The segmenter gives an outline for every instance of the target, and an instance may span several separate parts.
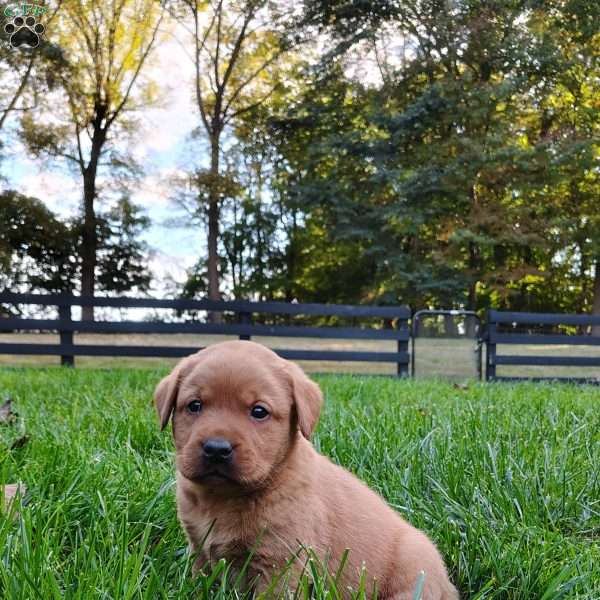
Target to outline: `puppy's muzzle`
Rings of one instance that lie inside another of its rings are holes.
[[[231,443],[227,440],[220,438],[211,438],[202,443],[202,453],[205,460],[211,463],[227,463],[231,461],[233,456],[233,448]]]

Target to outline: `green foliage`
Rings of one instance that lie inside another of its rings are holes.
[[[0,194],[0,288],[12,291],[74,292],[79,284],[81,273],[80,261],[76,251],[81,241],[82,224],[80,219],[61,220],[38,199],[26,197],[12,190]],[[98,278],[102,289],[108,292],[121,293],[133,290],[146,291],[151,279],[146,260],[146,247],[138,238],[149,225],[148,218],[140,214],[140,209],[124,197],[97,219],[99,247]]]
[[[309,220],[318,219],[323,225],[320,232],[328,247],[344,248],[352,242],[355,254],[372,263],[360,296],[366,300],[409,303],[416,308],[431,305],[547,310],[583,311],[591,309],[593,268],[598,262],[598,145],[600,130],[598,88],[590,83],[599,77],[598,34],[590,25],[599,8],[592,2],[529,4],[510,0],[491,4],[475,1],[448,2],[426,1],[381,3],[376,10],[370,2],[336,3],[305,2],[309,16],[343,42],[335,51],[357,59],[349,47],[363,37],[363,48],[377,55],[381,82],[366,84],[348,76],[326,53],[317,84],[274,122],[281,163],[281,183],[287,196],[304,199]],[[397,44],[395,62],[388,56],[385,44],[391,39]],[[329,272],[321,270],[319,287],[326,289]]]
[[[73,290],[77,275],[77,261],[73,255],[73,250],[76,245],[77,235],[73,223],[60,221],[40,200],[24,196],[14,191],[7,191],[0,194],[0,288],[12,291],[31,291],[68,292]]]
[[[320,376],[326,398],[325,409],[314,440],[319,450],[350,470],[385,497],[392,507],[435,539],[464,598],[476,600],[589,599],[600,595],[600,549],[597,542],[598,519],[600,430],[596,388],[564,385],[475,385],[463,390],[449,384],[360,377]],[[241,598],[224,562],[194,581],[190,575],[190,559],[175,510],[172,440],[167,432],[160,434],[150,400],[153,388],[164,372],[145,370],[16,370],[0,372],[1,389],[12,396],[20,419],[14,426],[0,425],[0,483],[23,481],[29,488],[16,520],[0,512],[0,596],[14,600],[37,598],[168,598],[197,597],[220,600]],[[340,592],[329,578],[318,575],[311,597],[307,579],[297,598],[335,599]],[[357,598],[371,598],[368,589]],[[309,567],[319,574],[318,562]]]
[[[149,218],[142,214],[140,208],[132,203],[128,197],[124,196],[118,201],[104,214],[100,217],[98,225],[99,230],[98,237],[99,241],[98,264],[99,273],[98,280],[99,285],[102,290],[119,294],[132,291],[143,292],[148,290],[151,280],[151,275],[148,269],[147,258],[148,250],[146,244],[140,240],[140,236],[150,225]]]

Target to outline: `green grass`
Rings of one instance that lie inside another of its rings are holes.
[[[412,523],[428,532],[438,545],[464,598],[548,599],[555,598],[600,598],[600,389],[590,387],[523,385],[473,385],[466,391],[445,383],[365,377],[323,376],[318,378],[326,394],[326,408],[314,441],[320,450],[361,477]],[[190,577],[184,536],[176,521],[170,433],[159,434],[151,403],[151,393],[162,372],[151,370],[64,370],[7,369],[0,371],[0,393],[12,396],[20,418],[12,426],[0,425],[0,484],[23,480],[29,489],[18,519],[0,514],[0,599],[184,598],[193,597],[237,598],[234,584],[217,572],[195,581]],[[325,581],[316,586],[316,598],[336,597]]]

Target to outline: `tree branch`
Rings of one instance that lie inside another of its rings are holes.
[[[139,58],[138,63],[121,102],[119,104],[113,111],[111,116],[107,116],[105,129],[109,128],[118,116],[126,104],[129,99],[130,94],[135,83],[147,58],[152,50],[157,36],[158,30],[164,16],[164,12],[161,8],[161,13],[153,30],[149,42]]]
[[[252,20],[254,15],[254,8],[252,5],[245,16],[244,21],[237,38],[229,61],[225,72],[223,78],[221,89],[225,89],[241,51],[242,46],[246,38],[246,31],[248,26]]]
[[[29,79],[35,60],[35,54],[32,54],[29,61],[27,68],[16,91],[6,109],[3,110],[3,114],[0,118],[0,130],[1,130],[10,112],[14,111],[16,104],[24,91]]]
[[[266,61],[258,68],[236,88],[227,102],[223,112],[225,116],[232,105],[244,89],[262,72],[275,62],[285,51],[280,48],[270,59]]]
[[[258,107],[264,103],[275,91],[279,84],[276,84],[271,88],[267,94],[263,95],[260,99],[253,103],[237,110],[232,113],[224,118],[224,123],[227,124],[229,123],[237,117]]]
[[[221,85],[219,81],[219,70],[218,70],[220,54],[221,35],[223,0],[219,0],[216,11],[217,17],[216,47],[215,49],[214,62],[213,60],[214,65],[215,83],[217,90],[220,89]]]
[[[197,102],[203,124],[207,133],[211,134],[211,128],[206,114],[204,98],[202,92],[201,85],[200,62],[200,56],[207,42],[208,36],[214,25],[216,16],[213,11],[213,17],[210,23],[206,29],[201,41],[199,37],[199,25],[197,3],[193,7],[190,5],[194,19],[194,28],[195,58],[194,62],[195,68],[195,89]]]

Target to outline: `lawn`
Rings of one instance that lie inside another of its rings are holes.
[[[439,382],[401,381],[390,378],[329,375],[317,377],[326,394],[326,408],[314,440],[320,450],[361,477],[412,523],[428,532],[438,545],[464,598],[548,599],[555,598],[600,598],[600,391],[594,387],[474,384],[467,388]],[[164,371],[149,369],[118,370],[41,368],[0,370],[0,392],[13,398],[19,418],[10,425],[0,425],[0,484],[23,480],[29,490],[17,517],[0,514],[0,599],[188,598],[198,588],[197,598],[236,598],[234,585],[225,578],[191,580],[184,537],[176,521],[170,433],[159,434],[151,404],[152,389]],[[329,597],[317,587],[316,597]]]

